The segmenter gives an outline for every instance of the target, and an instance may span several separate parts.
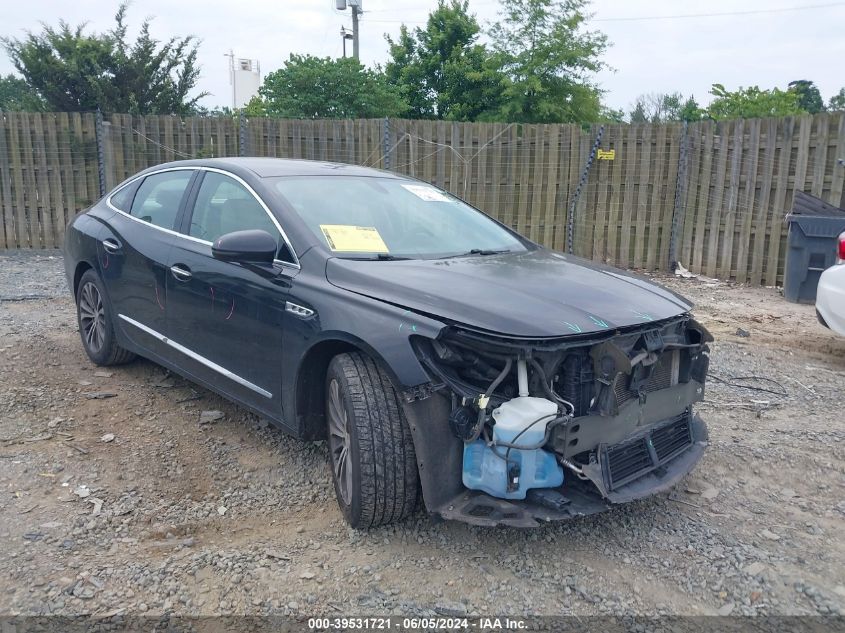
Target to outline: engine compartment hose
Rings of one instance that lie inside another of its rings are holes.
[[[573,471],[580,479],[585,480],[590,479],[583,473],[583,469],[577,466],[573,463],[566,459],[561,459],[561,464]]]
[[[508,442],[495,440],[491,440],[491,445],[496,446],[501,446],[509,449],[530,450],[540,449],[547,444],[551,436],[552,430],[557,426],[569,419],[567,416],[556,416],[547,424],[543,439],[539,442],[529,445],[524,445],[513,442]],[[534,425],[548,418],[553,417],[551,414],[537,419],[520,432],[514,439],[515,440]]]
[[[568,407],[569,409],[569,415],[574,415],[575,411],[574,405],[570,402],[562,398],[551,389],[549,382],[544,370],[538,361],[533,356],[530,360],[533,367],[540,377],[540,382],[544,392],[550,400],[555,401]]]
[[[512,358],[507,358],[503,369],[497,377],[493,381],[487,389],[483,396],[485,400],[489,400],[490,396],[494,393],[496,388],[501,384],[511,370],[513,363]],[[470,443],[476,441],[480,436],[486,420],[486,405],[483,407],[479,406],[478,418],[475,429],[471,437],[464,442]]]
[[[486,391],[484,395],[488,398],[493,394],[496,388],[500,385],[507,375],[511,370],[513,363],[512,359],[510,357],[506,359],[505,366],[501,372],[494,380],[490,385]]]
[[[529,396],[528,383],[527,363],[525,359],[520,358],[517,362],[518,392],[519,397],[525,397]]]

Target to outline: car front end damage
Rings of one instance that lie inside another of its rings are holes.
[[[411,339],[415,352],[432,379],[430,386],[405,392],[406,414],[414,437],[426,505],[433,514],[478,525],[507,525],[521,527],[603,511],[613,505],[646,497],[672,487],[697,464],[707,443],[707,428],[692,406],[703,399],[708,366],[710,334],[687,313],[673,318],[605,331],[542,339],[529,339],[496,335],[459,325],[446,326],[436,339],[417,336]]]

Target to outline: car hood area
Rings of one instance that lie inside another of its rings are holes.
[[[332,258],[327,261],[326,276],[330,283],[344,289],[430,315],[479,329],[515,337],[542,338],[593,333],[666,319],[690,311],[692,304],[677,294],[637,276],[578,258],[540,248],[533,251],[484,256],[478,255],[436,260],[413,260],[379,261]]]

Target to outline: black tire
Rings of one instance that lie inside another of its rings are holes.
[[[98,366],[107,366],[127,363],[134,359],[136,355],[118,345],[115,337],[111,310],[102,281],[95,271],[89,269],[82,276],[78,286],[76,298],[78,327],[83,346],[88,357]]]
[[[371,358],[361,353],[348,353],[334,357],[329,366],[326,381],[326,418],[331,467],[338,502],[346,520],[353,528],[369,528],[402,520],[414,512],[418,498],[419,478],[412,438],[398,395],[385,371]],[[347,435],[346,470],[340,467],[343,438],[333,417],[333,392],[335,384],[345,417]],[[345,493],[343,480],[347,481]]]

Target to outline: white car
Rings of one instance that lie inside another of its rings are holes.
[[[819,279],[816,302],[816,311],[820,322],[840,335],[845,336],[845,231],[838,238],[838,250],[837,263],[823,272]]]

